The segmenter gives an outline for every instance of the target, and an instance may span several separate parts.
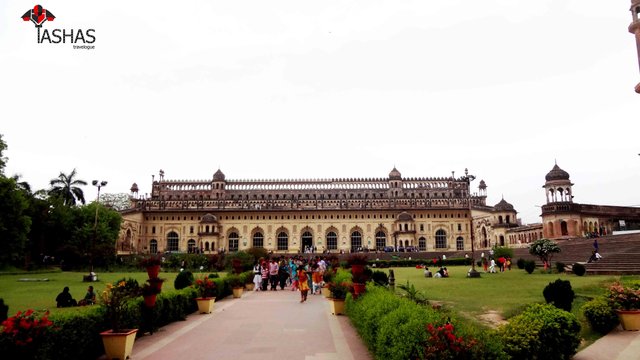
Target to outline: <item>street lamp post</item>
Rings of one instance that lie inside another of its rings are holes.
[[[93,260],[95,243],[97,239],[97,234],[98,214],[100,202],[99,201],[100,191],[101,187],[107,186],[107,181],[92,180],[92,185],[97,187],[98,191],[97,192],[96,208],[94,224],[94,235],[92,239],[91,247],[90,252],[90,274],[92,281],[95,281],[94,264]]]
[[[471,278],[480,278],[480,273],[475,270],[475,247],[474,243],[475,241],[474,237],[473,222],[472,212],[471,195],[471,181],[475,180],[475,176],[468,174],[468,170],[469,169],[465,168],[465,175],[464,179],[466,180],[467,184],[467,193],[469,216],[470,223],[470,227],[471,253],[472,251],[471,257],[472,269],[468,272],[467,276]]]
[[[637,52],[638,56],[638,63],[640,67],[640,0],[631,0],[631,6],[630,10],[632,14],[632,21],[628,28],[629,32],[635,35]],[[636,93],[640,93],[640,83],[638,83],[635,88]]]

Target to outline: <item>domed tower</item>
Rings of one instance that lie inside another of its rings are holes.
[[[137,197],[139,189],[137,183],[134,182],[131,187],[130,190],[130,196],[133,197]]]
[[[628,28],[629,32],[635,35],[638,57],[639,68],[640,66],[640,0],[631,0],[631,6],[630,10],[632,14],[632,22]],[[640,94],[640,83],[635,87],[635,91]]]
[[[401,193],[403,185],[402,184],[402,180],[401,173],[394,167],[392,170],[389,174],[389,188],[390,196],[393,197],[398,197]]]
[[[487,186],[484,180],[481,180],[478,187],[479,191],[479,195],[482,196],[487,196],[487,190],[486,192]]]
[[[219,169],[214,173],[212,183],[212,191],[213,197],[214,199],[218,199],[223,197],[222,194],[224,193],[226,181],[225,178],[225,174]]]
[[[551,171],[545,176],[546,181],[543,187],[545,189],[547,204],[562,202],[573,202],[572,185],[569,174],[563,170],[556,164],[555,164]]]

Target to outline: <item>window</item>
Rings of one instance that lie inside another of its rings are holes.
[[[194,226],[190,226],[190,234],[193,234],[194,232]]]
[[[288,250],[288,236],[286,232],[279,232],[277,236],[277,250]]]
[[[418,247],[420,251],[426,251],[426,241],[425,237],[420,237],[418,241]]]
[[[307,231],[305,231],[302,235],[301,237],[303,249],[305,249],[308,247],[312,247],[313,245],[312,236],[311,232]]]
[[[381,250],[383,250],[386,245],[386,234],[382,231],[378,231],[375,236],[376,244],[376,249]]]
[[[264,237],[262,233],[260,232],[256,232],[253,236],[253,247],[258,248],[263,248],[264,246]]]
[[[462,231],[462,229],[461,224],[457,224],[457,227],[458,231]]]
[[[178,251],[179,249],[179,237],[177,233],[172,231],[167,236],[167,251]]]
[[[464,239],[462,237],[458,237],[456,240],[456,250],[460,251],[464,250]]]
[[[337,243],[337,234],[334,232],[329,232],[328,234],[327,232],[326,238],[327,246],[328,250],[335,250],[338,248]]]
[[[205,242],[205,251],[210,251],[210,246],[209,242]]]
[[[155,234],[156,232],[156,227],[154,226],[152,226],[152,234]]]
[[[446,233],[443,229],[436,231],[435,236],[435,247],[438,249],[447,248],[446,237]]]
[[[237,233],[235,232],[231,232],[228,237],[228,251],[233,252],[238,251],[239,243],[239,237]]]
[[[424,231],[424,224],[420,224],[420,231]],[[422,215],[421,216],[422,218]]]
[[[196,250],[196,243],[194,239],[190,239],[189,241],[188,239],[188,253],[194,253]]]
[[[158,252],[158,245],[157,240],[153,239],[150,242],[150,253],[155,254]]]
[[[351,235],[351,248],[352,250],[356,250],[362,247],[362,236],[360,232],[356,231],[353,231]]]

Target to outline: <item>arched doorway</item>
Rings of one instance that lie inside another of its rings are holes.
[[[561,221],[560,225],[561,229],[561,234],[562,236],[566,236],[568,235],[568,231],[567,222],[565,221]]]
[[[418,241],[418,246],[420,251],[426,251],[426,241],[425,237],[420,237]]]
[[[386,234],[382,231],[378,231],[375,236],[376,236],[376,249],[379,250],[384,250],[384,248],[386,245]]]
[[[504,236],[502,235],[500,235],[499,238],[500,246],[504,246],[505,244]]]
[[[353,231],[351,234],[351,251],[358,251],[362,246],[362,236],[360,232],[358,231]]]
[[[484,247],[486,248],[489,247],[487,239],[487,232],[485,227],[482,227],[482,231],[481,232],[482,236],[482,240],[483,246]]]
[[[310,231],[306,231],[301,235],[302,248],[305,252],[309,249],[313,250],[313,236]]]
[[[158,244],[157,240],[153,239],[151,240],[150,241],[150,253],[155,254],[158,252]]]

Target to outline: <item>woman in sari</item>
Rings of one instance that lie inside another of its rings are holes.
[[[300,290],[301,295],[301,299],[300,301],[301,303],[307,300],[307,296],[309,289],[308,280],[308,276],[303,267],[300,267],[298,271],[298,286]]]

